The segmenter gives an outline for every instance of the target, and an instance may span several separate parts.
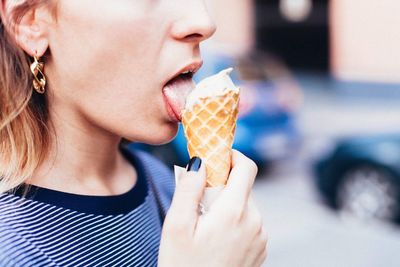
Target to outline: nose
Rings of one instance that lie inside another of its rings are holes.
[[[180,12],[178,18],[174,23],[171,30],[173,38],[179,40],[187,42],[199,43],[209,38],[214,34],[216,30],[216,26],[214,22],[211,18],[205,5],[204,0],[186,0],[184,4],[185,8],[179,8]]]

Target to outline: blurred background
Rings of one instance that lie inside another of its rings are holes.
[[[335,266],[345,267],[400,266],[400,33],[399,0],[208,0],[209,8],[218,26],[217,34],[202,47],[205,64],[197,76],[197,80],[230,66],[236,67],[232,78],[242,89],[240,111],[234,147],[255,160],[261,169],[254,190],[270,236],[269,257],[265,266],[277,267],[298,266]],[[170,144],[158,147],[138,146],[152,152],[170,165],[185,165],[188,159],[183,131]]]

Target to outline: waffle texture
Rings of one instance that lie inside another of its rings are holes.
[[[232,152],[232,148],[238,112],[239,93],[235,91],[230,90],[225,94],[220,96],[201,98],[193,105],[191,109],[183,111],[182,122],[187,140],[188,150],[190,157],[196,156],[201,158],[206,165],[207,179],[207,187],[214,187],[226,184],[231,167]]]

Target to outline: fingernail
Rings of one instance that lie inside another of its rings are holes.
[[[188,164],[187,171],[192,171],[196,172],[200,169],[202,162],[202,160],[198,157],[195,157],[191,158]]]

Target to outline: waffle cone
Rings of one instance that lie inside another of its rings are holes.
[[[207,186],[210,187],[225,185],[227,181],[231,167],[232,149],[233,142],[236,125],[238,111],[239,93],[234,91],[229,91],[221,96],[202,98],[197,101],[190,110],[184,110],[182,118],[182,122],[187,140],[188,150],[190,157],[196,156],[201,158],[206,165],[207,181]]]

